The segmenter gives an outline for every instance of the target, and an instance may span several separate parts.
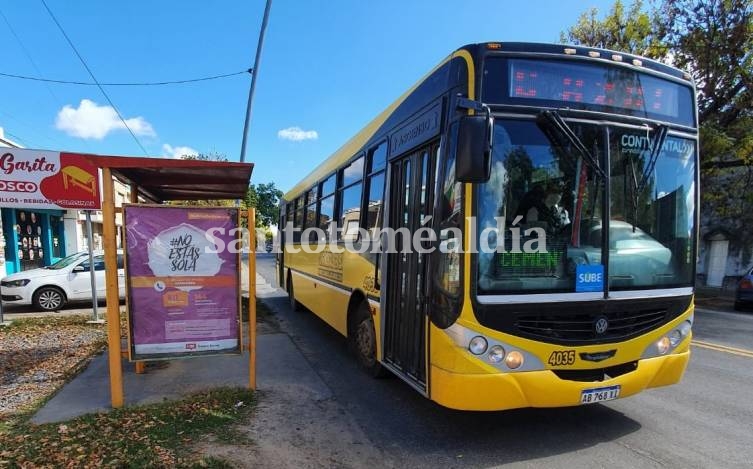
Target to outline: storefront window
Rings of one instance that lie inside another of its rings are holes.
[[[23,271],[38,268],[43,266],[44,252],[42,241],[43,230],[42,227],[42,216],[36,212],[32,212],[21,210],[16,211],[16,229],[18,236],[18,255],[20,263],[20,269]]]

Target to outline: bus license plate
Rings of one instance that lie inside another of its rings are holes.
[[[620,386],[616,384],[616,386],[588,389],[582,391],[581,396],[581,404],[589,404],[613,400],[618,398],[620,393]]]

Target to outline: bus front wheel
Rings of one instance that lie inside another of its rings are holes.
[[[377,359],[376,346],[376,337],[374,325],[370,309],[366,303],[361,303],[358,308],[354,321],[353,334],[350,338],[351,346],[355,353],[360,366],[371,376],[377,378],[382,378],[388,376],[389,372],[381,365]]]

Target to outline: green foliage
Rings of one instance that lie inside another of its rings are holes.
[[[626,9],[621,1],[617,0],[608,14],[602,19],[598,19],[599,13],[597,8],[592,8],[581,15],[575,25],[560,34],[560,41],[564,43],[589,46],[632,53],[652,58],[660,58],[666,56],[666,48],[657,33],[656,21],[651,14],[643,10],[643,0],[637,0]]]
[[[251,184],[247,193],[244,203],[244,207],[256,207],[256,227],[262,227],[269,226],[275,223],[279,217],[279,202],[283,195],[283,192],[276,188],[274,182],[262,183],[257,185]]]
[[[189,201],[171,201],[172,205],[192,206],[209,207],[230,207],[235,206],[235,202],[231,200],[191,200]],[[228,160],[224,154],[214,152],[206,154],[202,153],[191,155],[182,155],[179,159],[190,160],[204,161],[227,162]]]
[[[205,153],[194,154],[189,154],[181,155],[179,159],[190,160],[203,161],[228,162],[226,155],[215,152],[204,154]]]
[[[753,100],[753,2],[746,0],[664,0],[660,15],[661,35],[672,52],[674,65],[690,71],[698,88],[699,118],[704,123],[711,121],[724,128],[743,115],[750,115]]]

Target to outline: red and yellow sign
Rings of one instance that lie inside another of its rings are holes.
[[[49,151],[9,148],[2,148],[0,152],[0,207],[39,209],[101,209],[98,168],[91,163],[84,155]]]

